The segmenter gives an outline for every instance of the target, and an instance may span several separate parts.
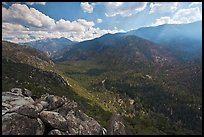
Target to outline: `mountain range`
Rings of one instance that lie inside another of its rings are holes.
[[[192,23],[188,24],[166,24],[154,27],[145,27],[130,31],[125,34],[126,35],[134,35],[151,41],[161,45],[172,51],[178,58],[182,60],[186,60],[196,58],[201,59],[202,43],[202,21]]]
[[[106,34],[98,38],[97,38],[90,40],[79,42],[78,43],[62,37],[58,39],[59,38],[50,39],[46,39],[35,41],[25,43],[21,43],[21,44],[26,45],[28,45],[38,49],[44,52],[53,60],[57,60],[61,58],[66,58],[67,54],[71,54],[75,51],[75,47],[84,45],[88,45],[90,43],[91,45],[95,44],[110,45],[114,45],[115,42],[120,41],[126,36],[135,36],[154,43],[154,45],[157,45],[164,48],[170,52],[177,60],[182,61],[198,60],[201,61],[202,49],[202,21],[192,23],[188,24],[166,24],[158,26],[149,27],[145,27],[134,30],[129,31],[125,33]],[[101,50],[99,49],[103,46],[97,46],[97,50]],[[88,50],[88,48],[85,49]],[[72,51],[69,50],[72,49]],[[74,47],[73,49],[71,48]]]
[[[49,58],[54,59],[58,58],[60,55],[67,51],[71,48],[73,44],[77,43],[78,42],[74,42],[66,38],[63,37],[59,38],[50,38],[34,41],[23,43],[19,43],[23,45],[28,45],[40,50],[46,53]]]

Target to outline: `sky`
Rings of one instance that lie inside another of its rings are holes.
[[[125,32],[143,27],[156,26],[164,24],[183,24],[190,23],[202,20],[202,2],[2,2],[2,39],[7,40],[18,43],[26,42],[44,39],[49,38],[57,38],[64,37],[69,39],[73,41],[80,41],[89,40],[94,38],[99,37],[107,33]]]

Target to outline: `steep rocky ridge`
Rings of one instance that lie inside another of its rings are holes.
[[[10,60],[16,63],[22,63],[34,66],[34,67],[39,68],[43,70],[54,70],[54,63],[48,58],[46,54],[38,50],[28,46],[23,46],[10,42],[6,41],[2,41],[2,59]]]

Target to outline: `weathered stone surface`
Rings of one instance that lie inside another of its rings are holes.
[[[52,110],[57,108],[61,106],[65,103],[63,99],[64,98],[62,98],[58,96],[51,96],[51,95],[47,97],[46,100],[49,104],[49,107],[48,105],[47,110]]]
[[[42,96],[38,99],[36,99],[34,105],[38,105],[36,106],[41,107],[42,105],[43,108],[41,109],[48,109],[46,108],[50,105],[49,104],[46,100],[46,97],[42,97]]]
[[[18,110],[17,108],[16,113],[27,116],[33,118],[37,118],[38,117],[38,113],[37,112],[33,106],[34,105],[30,105],[28,106],[21,106]]]
[[[30,97],[26,97],[21,94],[9,92],[3,92],[2,95],[2,102],[10,105],[14,107],[15,106],[20,106],[28,104],[30,104],[34,103],[34,100]]]
[[[21,106],[14,106],[16,107],[12,107],[12,108],[7,110],[8,113],[9,111],[9,113],[17,111]]]
[[[26,116],[21,115],[16,113],[11,113],[7,114],[6,113],[3,117],[2,115],[2,135],[42,135],[44,131],[44,127],[43,123],[40,123],[38,119],[33,119],[29,118]]]
[[[26,97],[22,95],[22,90],[18,88],[15,88],[11,89],[11,92],[3,92],[2,95],[2,115],[6,114],[8,112],[13,112],[17,110],[19,108],[24,105],[26,105],[34,103],[33,99],[30,97]]]
[[[106,129],[101,126],[98,122],[81,111],[80,111],[76,102],[69,100],[66,96],[61,97],[47,94],[43,95],[40,97],[36,97],[35,101],[30,97],[25,97],[30,95],[23,96],[21,89],[12,89],[12,92],[2,92],[2,134],[5,135],[48,135],[46,134],[53,135],[103,135],[107,133]]]
[[[67,119],[68,125],[68,129],[69,133],[76,135],[102,135],[103,133],[103,127],[96,121],[92,118],[88,116],[84,113],[79,110],[76,114],[75,116],[75,112],[71,111],[70,111],[66,117]]]
[[[62,104],[64,105],[52,111],[54,111],[59,113],[63,116],[66,117],[66,115],[70,112],[68,111],[74,110],[72,111],[76,111],[78,107],[77,103],[73,101],[70,101],[66,100],[68,101],[64,104]]]
[[[35,109],[35,111],[39,113],[40,112],[43,110],[43,105],[40,103],[35,103],[31,106]]]
[[[43,135],[44,134],[45,126],[43,122],[42,122],[40,118],[37,118],[37,119],[39,126],[36,131],[36,135]]]
[[[51,130],[48,134],[49,135],[70,135],[68,133],[64,132],[61,131],[57,129],[55,129]]]
[[[13,93],[22,94],[22,89],[18,88],[12,88],[11,91]]]
[[[23,95],[27,97],[31,97],[32,96],[32,92],[30,90],[26,89],[25,88],[22,92]]]
[[[43,111],[40,113],[40,117],[42,121],[46,124],[47,124],[54,128],[58,129],[62,131],[67,131],[67,123],[65,118],[60,114],[56,112],[48,111]]]
[[[12,106],[6,103],[3,103],[2,101],[2,110],[5,110],[13,108],[12,107]]]
[[[45,109],[49,106],[48,102],[44,101],[40,101],[40,103],[43,107],[43,109]]]
[[[121,115],[117,113],[113,113],[109,122],[108,126],[107,130],[108,128],[107,133],[109,135],[130,135],[132,134],[129,128],[123,119]]]

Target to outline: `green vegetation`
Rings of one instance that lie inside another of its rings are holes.
[[[78,61],[71,61],[59,62],[56,64],[58,69],[64,72],[64,76],[70,78],[76,82],[75,85],[78,85],[80,88],[75,88],[75,92],[97,104],[103,109],[111,112],[115,111],[120,112],[129,123],[132,130],[135,134],[200,134],[201,132],[202,122],[200,118],[202,115],[202,111],[198,109],[202,104],[202,98],[198,95],[202,88],[199,82],[201,81],[200,74],[201,66],[195,64],[179,65],[174,66],[168,70],[164,68],[156,75],[151,75],[151,71],[148,67],[140,71],[135,71],[131,69],[126,70],[122,69],[107,68],[106,66],[99,65],[93,61],[80,60]],[[134,104],[130,105],[129,99],[134,99]],[[186,87],[186,84],[190,82],[190,86]],[[191,79],[197,79],[197,83]],[[84,90],[79,90],[82,86]],[[182,76],[187,79],[182,79]],[[199,74],[194,75],[195,72]],[[191,124],[193,120],[194,124]]]
[[[146,134],[150,135],[165,134],[177,135],[178,134],[202,134],[202,68],[201,64],[195,62],[191,62],[183,64],[172,64],[162,67],[146,62],[147,61],[143,56],[136,62],[132,62],[131,58],[141,57],[139,56],[131,56],[134,50],[119,48],[119,53],[130,53],[130,57],[122,54],[114,53],[112,49],[107,50],[108,46],[103,49],[109,51],[102,54],[96,54],[94,59],[87,58],[71,61],[57,62],[53,64],[48,60],[44,59],[37,51],[21,49],[18,45],[15,50],[10,47],[3,47],[2,70],[2,91],[7,91],[14,87],[25,88],[30,90],[37,96],[47,93],[62,96],[66,96],[74,100],[78,103],[81,110],[95,119],[101,124],[106,127],[112,112],[116,112],[121,113],[128,123],[134,134]],[[152,60],[152,54],[148,48],[137,45],[137,50],[140,50],[148,60]],[[130,40],[128,46],[132,46]],[[116,59],[120,55],[120,60]],[[13,55],[11,51],[16,52]]]

